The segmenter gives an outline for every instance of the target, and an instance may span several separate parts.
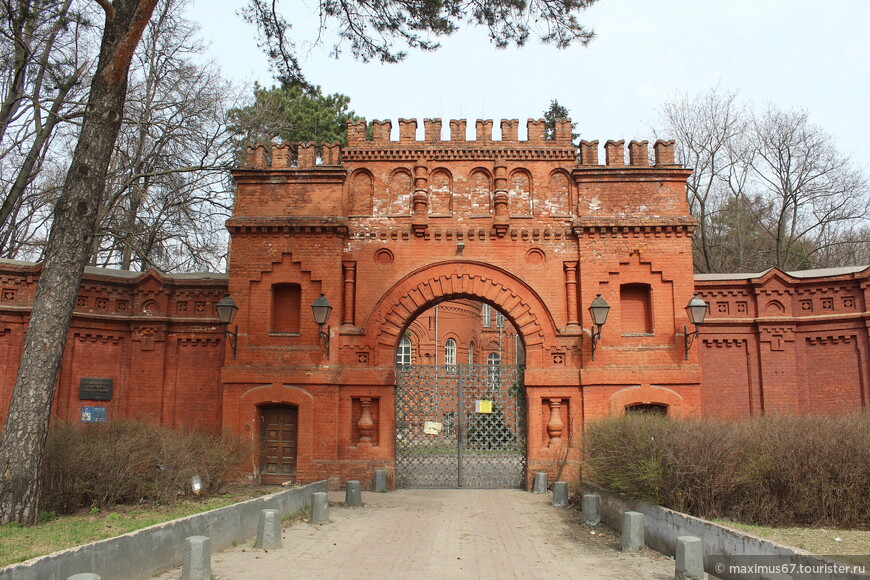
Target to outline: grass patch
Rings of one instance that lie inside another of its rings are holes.
[[[279,491],[277,487],[253,486],[240,486],[225,494],[201,499],[184,499],[169,505],[143,504],[136,506],[118,506],[110,510],[82,510],[72,515],[56,517],[47,514],[37,526],[23,527],[14,523],[0,526],[0,567],[22,562],[33,558],[80,545],[117,536],[156,524],[218,508]]]
[[[814,554],[836,556],[838,560],[855,565],[866,565],[870,564],[867,554],[870,554],[870,530],[848,530],[827,528],[786,527],[782,528],[744,524],[726,520],[714,520],[716,523],[781,544],[801,549]]]

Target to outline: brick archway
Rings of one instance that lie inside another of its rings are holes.
[[[404,329],[410,325],[418,314],[435,304],[452,298],[471,298],[497,305],[512,323],[523,338],[527,352],[527,366],[541,365],[541,357],[533,354],[543,346],[553,344],[556,340],[557,330],[552,315],[541,297],[519,278],[499,268],[481,262],[461,261],[448,261],[425,266],[406,276],[387,291],[377,303],[369,315],[364,327],[368,329],[377,329],[376,344],[376,364],[383,365],[390,364],[394,358],[397,345]]]

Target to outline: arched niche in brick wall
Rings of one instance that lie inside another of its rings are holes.
[[[349,181],[350,185],[348,201],[348,214],[352,216],[368,216],[372,215],[373,207],[374,185],[372,174],[365,170],[359,170],[352,175]]]
[[[684,397],[670,388],[654,385],[637,385],[623,388],[614,393],[610,398],[610,415],[623,415],[627,407],[638,405],[647,405],[654,404],[667,406],[667,414],[676,417],[686,416],[693,413],[693,409],[688,408],[684,403]]]
[[[429,197],[430,213],[434,215],[448,215],[452,213],[453,209],[453,178],[451,174],[447,169],[440,168],[433,170],[429,178]]]
[[[546,199],[540,200],[542,215],[559,216],[570,216],[571,212],[571,193],[570,178],[567,172],[561,169],[554,171],[550,174],[547,195]]]
[[[526,349],[526,367],[543,366],[543,358],[540,353],[556,344],[557,329],[551,313],[541,298],[521,280],[501,269],[484,263],[450,261],[427,266],[408,275],[387,291],[377,303],[368,317],[364,327],[376,333],[376,365],[392,364],[398,343],[405,330],[419,314],[435,304],[458,298],[467,298],[489,303],[499,308],[520,334]]]
[[[490,215],[492,212],[492,178],[490,172],[484,168],[475,168],[471,173],[469,177],[469,211],[471,216]]]
[[[511,216],[518,216],[520,217],[532,215],[532,181],[531,174],[524,169],[516,169],[511,174],[509,188],[509,211]]]
[[[389,206],[387,212],[390,215],[409,215],[411,208],[411,197],[413,186],[413,179],[410,173],[407,169],[401,168],[396,170],[391,174],[389,184]]]

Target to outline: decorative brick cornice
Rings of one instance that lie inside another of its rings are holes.
[[[603,165],[581,166],[572,169],[572,176],[576,184],[603,182],[616,182],[620,181],[643,182],[684,181],[691,175],[692,170],[676,166],[613,166]]]
[[[347,171],[343,169],[334,167],[323,167],[300,169],[288,168],[277,169],[235,169],[230,172],[237,184],[265,183],[274,184],[303,183],[343,183],[347,176]]]
[[[692,217],[650,218],[615,217],[585,217],[577,218],[572,221],[572,229],[577,235],[619,237],[655,237],[682,236],[691,235],[698,222]]]
[[[826,334],[828,335],[818,336],[806,337],[806,343],[810,345],[823,345],[844,343],[845,344],[851,344],[856,339],[856,335],[846,335],[840,334],[836,335],[832,334]]]
[[[348,219],[340,217],[307,217],[281,216],[283,217],[240,217],[227,220],[226,225],[232,235],[259,234],[284,235],[325,236],[348,237]]]

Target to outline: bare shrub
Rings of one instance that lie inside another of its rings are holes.
[[[584,446],[585,478],[605,488],[701,517],[729,517],[745,522],[766,525],[819,525],[859,527],[870,521],[870,417],[865,412],[828,417],[767,416],[741,422],[689,421],[653,416],[631,416],[608,419],[592,424],[586,432]]]
[[[741,451],[737,474],[740,493],[731,510],[735,518],[752,523],[772,525],[835,525],[848,527],[865,526],[870,519],[870,416],[864,413],[825,417],[770,416],[741,424]]]
[[[232,472],[251,451],[239,438],[199,432],[180,432],[141,422],[121,420],[104,424],[83,424],[59,423],[53,426],[49,434],[46,449],[42,503],[41,509],[66,513],[83,506],[106,507],[121,503],[134,503],[144,501],[166,502],[191,493],[191,478],[198,474],[203,480],[202,494],[217,493],[223,488]]]
[[[733,437],[726,426],[716,423],[704,423],[696,421],[676,421],[663,416],[647,414],[632,414],[595,423],[587,430],[584,450],[588,478],[608,489],[625,493],[634,499],[661,504],[679,510],[710,517],[721,514],[721,507],[734,492],[732,470],[736,450]]]

